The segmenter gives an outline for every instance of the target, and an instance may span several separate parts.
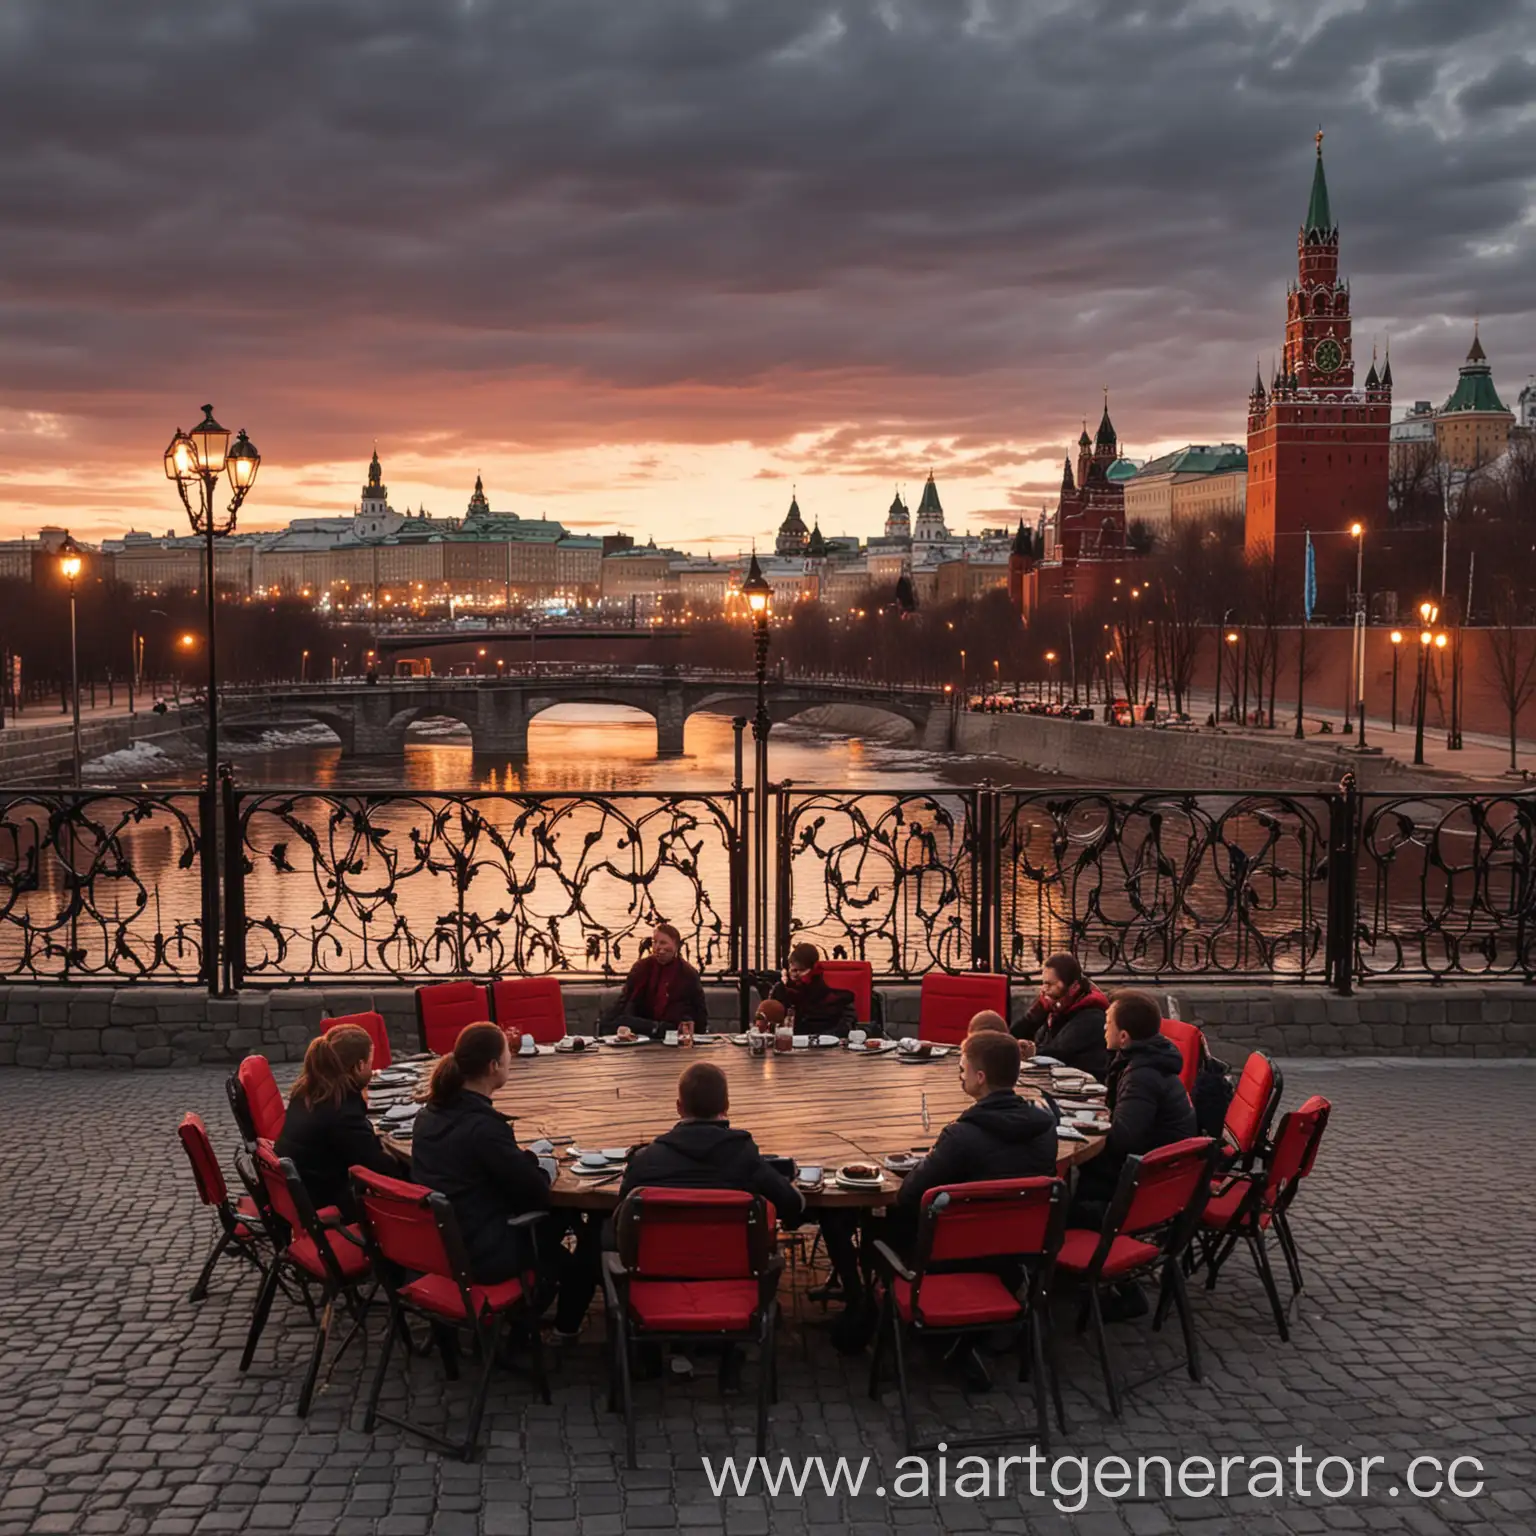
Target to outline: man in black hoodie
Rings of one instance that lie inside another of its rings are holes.
[[[1100,1154],[1082,1166],[1067,1223],[1074,1227],[1101,1229],[1127,1156],[1143,1154],[1199,1134],[1195,1112],[1181,1079],[1182,1058],[1174,1042],[1161,1034],[1161,1011],[1153,998],[1142,992],[1120,991],[1111,1000],[1105,1026],[1106,1043],[1113,1054],[1107,1080],[1106,1104],[1111,1114],[1111,1128]],[[1104,1311],[1107,1321],[1140,1316],[1147,1310],[1146,1298],[1137,1285],[1121,1287]]]
[[[784,977],[770,992],[769,1000],[778,1002],[793,1012],[795,1033],[828,1034],[844,1039],[857,1022],[855,1000],[853,992],[830,986],[821,971],[821,956],[815,944],[801,943],[791,948]]]
[[[727,1078],[719,1068],[704,1061],[689,1066],[679,1078],[677,1103],[678,1123],[630,1159],[621,1184],[621,1195],[643,1187],[738,1190],[762,1196],[772,1207],[782,1225],[793,1228],[805,1212],[805,1198],[792,1182],[765,1161],[748,1131],[732,1127],[727,1119],[729,1104]]]

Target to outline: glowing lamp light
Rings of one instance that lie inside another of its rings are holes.
[[[1393,630],[1390,636],[1391,643],[1395,646],[1399,645],[1403,642],[1404,636],[1400,630]]]
[[[195,645],[195,636],[190,633],[183,633],[180,638],[180,644],[185,649],[189,649]]]
[[[1351,525],[1350,530],[1351,537],[1358,538],[1362,537],[1364,530],[1363,525],[1359,522],[1356,522]]]
[[[1443,649],[1447,646],[1448,640],[1447,633],[1441,632],[1435,636],[1435,645],[1437,649]]]
[[[1228,633],[1225,638],[1227,643],[1233,645],[1237,644],[1239,640],[1239,635],[1234,631]]]
[[[1426,626],[1433,625],[1438,616],[1438,607],[1431,600],[1426,600],[1420,604],[1419,610],[1421,618]]]
[[[1420,640],[1421,646],[1427,647],[1431,644],[1433,637],[1429,630],[1421,631]]]
[[[58,550],[59,568],[62,576],[72,584],[77,580],[83,568],[83,557],[80,548],[68,534]]]

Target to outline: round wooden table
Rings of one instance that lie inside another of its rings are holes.
[[[684,1069],[698,1060],[717,1064],[728,1076],[731,1124],[751,1132],[761,1152],[825,1168],[824,1188],[806,1192],[811,1207],[880,1207],[893,1203],[901,1179],[884,1172],[881,1189],[844,1190],[832,1181],[837,1169],[850,1161],[877,1163],[884,1155],[932,1145],[944,1127],[970,1105],[958,1083],[958,1051],[934,1061],[904,1065],[893,1053],[866,1056],[839,1048],[804,1050],[758,1058],[724,1040],[683,1050],[649,1043],[628,1047],[594,1045],[580,1052],[514,1058],[511,1078],[494,1102],[511,1119],[523,1147],[540,1137],[567,1137],[586,1150],[631,1146],[655,1137],[676,1123],[676,1082]],[[618,1204],[620,1179],[600,1181],[572,1172],[562,1144],[556,1148],[561,1171],[551,1193],[554,1205],[604,1211]],[[1060,1173],[1098,1154],[1103,1138],[1059,1141],[1057,1166]],[[922,1125],[923,1095],[928,1103],[929,1128]],[[1026,1082],[1019,1090],[1027,1097],[1035,1092]]]

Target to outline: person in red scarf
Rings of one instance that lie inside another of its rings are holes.
[[[664,922],[655,928],[650,953],[641,957],[630,970],[620,997],[603,1021],[603,1030],[622,1035],[627,1033],[657,1040],[687,1022],[700,1032],[708,1029],[707,1004],[698,971],[680,956],[681,937],[675,926]]]
[[[804,941],[791,949],[783,979],[773,987],[768,999],[794,1011],[794,1026],[797,1033],[834,1035],[844,1039],[857,1022],[855,999],[852,992],[830,986],[821,972],[821,957],[815,945]]]
[[[1026,1057],[1038,1054],[1053,1057],[1068,1066],[1084,1071],[1103,1082],[1111,1062],[1104,1031],[1109,1000],[1085,977],[1077,958],[1067,952],[1050,956],[1043,965],[1039,998],[1026,1014],[1012,1025],[1011,1033],[1019,1040]]]

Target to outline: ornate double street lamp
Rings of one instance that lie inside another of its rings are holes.
[[[1401,630],[1392,630],[1390,637],[1392,648],[1393,666],[1392,677],[1391,730],[1394,734],[1397,729],[1398,697],[1399,668],[1401,649],[1404,637]]]
[[[768,823],[767,810],[767,749],[771,723],[766,700],[767,662],[772,591],[762,573],[754,551],[741,591],[748,601],[754,627],[756,707],[753,723],[755,754],[754,795],[755,854],[754,865],[754,915],[756,968],[761,971],[766,968],[767,880],[766,856]]]
[[[239,509],[256,478],[261,456],[242,428],[231,448],[229,431],[215,421],[212,405],[203,405],[203,419],[189,434],[177,429],[164,455],[165,474],[176,486],[194,533],[203,537],[205,552],[204,584],[207,604],[206,789],[211,811],[218,788],[218,698],[217,694],[215,540],[234,533]],[[207,915],[204,961],[210,991],[220,990],[218,858],[206,856],[201,861],[204,877],[204,910]],[[232,497],[222,511],[217,505],[220,475],[227,475]],[[211,828],[216,820],[210,813],[206,824]]]
[[[1421,631],[1418,676],[1414,766],[1424,765],[1424,740],[1429,651],[1432,644],[1444,648],[1446,641],[1445,634],[1434,635],[1432,628],[1439,615],[1438,605],[1426,599],[1420,606],[1419,614],[1424,626]]]
[[[76,787],[80,786],[82,778],[82,762],[76,610],[76,592],[77,582],[83,568],[82,552],[70,535],[66,534],[58,552],[60,573],[69,584],[73,781]]]

